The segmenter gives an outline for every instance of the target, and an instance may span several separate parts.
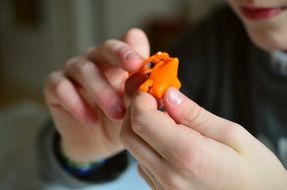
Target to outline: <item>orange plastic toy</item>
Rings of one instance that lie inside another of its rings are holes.
[[[172,86],[178,89],[181,87],[181,84],[177,77],[179,61],[178,58],[176,58],[170,57],[168,53],[163,52],[159,52],[154,55],[148,58],[144,61],[143,66],[135,73],[142,73],[147,74],[150,76],[149,77],[139,88],[141,91],[150,93],[152,95],[157,99],[161,99],[167,89]]]

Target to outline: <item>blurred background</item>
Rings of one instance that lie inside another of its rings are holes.
[[[222,4],[225,0],[206,0],[202,1],[196,0],[0,0],[0,7],[0,184],[13,179],[13,175],[18,164],[27,160],[33,160],[33,144],[38,130],[48,117],[48,113],[43,102],[42,90],[45,79],[51,71],[61,68],[67,59],[80,53],[89,47],[95,45],[108,38],[118,38],[131,27],[139,27],[145,30],[152,42],[152,51],[159,51],[188,25],[199,21],[218,5]]]

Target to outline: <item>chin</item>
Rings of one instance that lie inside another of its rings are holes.
[[[264,18],[258,19],[260,18],[254,19],[248,18],[248,15],[245,14],[241,11],[240,6],[233,2],[236,0],[229,0],[231,6],[242,21],[249,36],[255,45],[259,48],[267,51],[280,50],[286,51],[287,49],[287,12],[287,6],[286,9],[286,13],[285,11],[283,12],[279,15],[274,16],[270,18]],[[256,8],[255,4],[254,7]]]
[[[265,30],[259,29],[255,30],[249,29],[247,29],[247,31],[250,37],[253,42],[257,47],[266,51],[282,50],[285,51],[287,50],[287,35],[283,33]]]

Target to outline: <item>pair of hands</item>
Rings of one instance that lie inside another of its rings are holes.
[[[81,57],[74,58],[67,62],[63,70],[52,73],[46,83],[45,92],[46,101],[57,128],[62,138],[62,148],[71,159],[81,162],[100,160],[110,157],[126,148],[135,156],[139,164],[139,172],[153,189],[250,189],[287,189],[287,176],[286,171],[277,158],[263,145],[239,125],[216,116],[202,108],[172,87],[165,93],[163,100],[166,112],[159,111],[157,102],[150,94],[138,92],[131,96],[137,87],[145,78],[138,76],[128,79],[128,72],[136,71],[141,65],[144,59],[149,56],[149,44],[147,38],[143,32],[137,29],[132,29],[123,37],[122,41],[116,40],[108,40],[98,47],[91,49]]]

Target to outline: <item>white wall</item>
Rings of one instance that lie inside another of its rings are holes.
[[[214,8],[217,6],[226,2],[226,0],[189,0],[189,6],[190,8],[189,17],[196,21],[197,21],[203,18],[209,14],[212,10]]]
[[[50,64],[54,62],[53,55],[53,36],[50,28],[50,24],[48,20],[41,26],[34,28],[16,26],[11,13],[11,8],[10,3],[12,2],[8,0],[2,1],[4,6],[0,9],[4,10],[1,15],[2,19],[0,32],[1,36],[1,55],[2,59],[1,68],[1,83],[5,85],[8,88],[15,86],[20,89],[25,89],[32,92],[40,92],[40,88],[42,88],[42,83],[47,70],[50,68]]]
[[[138,27],[142,25],[147,19],[154,17],[166,17],[167,20],[178,15],[180,10],[180,6],[184,5],[188,5],[188,0],[105,0],[105,11],[103,19],[105,29],[106,29],[105,37],[107,38],[114,37],[112,38],[118,37],[127,30],[131,27]]]
[[[41,0],[43,3],[43,22],[41,26],[36,28],[15,28],[11,21],[10,0],[1,0],[0,15],[1,15],[0,30],[1,41],[0,46],[3,62],[0,66],[1,73],[0,82],[12,88],[16,87],[32,93],[42,94],[42,86],[49,72],[61,67],[68,58],[81,52],[88,47],[108,38],[117,38],[131,27],[139,27],[148,19],[152,17],[163,17],[167,19],[172,19],[178,14],[183,11],[191,10],[192,11],[188,16],[196,17],[208,9],[202,7],[210,7],[222,0],[206,0],[202,1],[184,0]]]

